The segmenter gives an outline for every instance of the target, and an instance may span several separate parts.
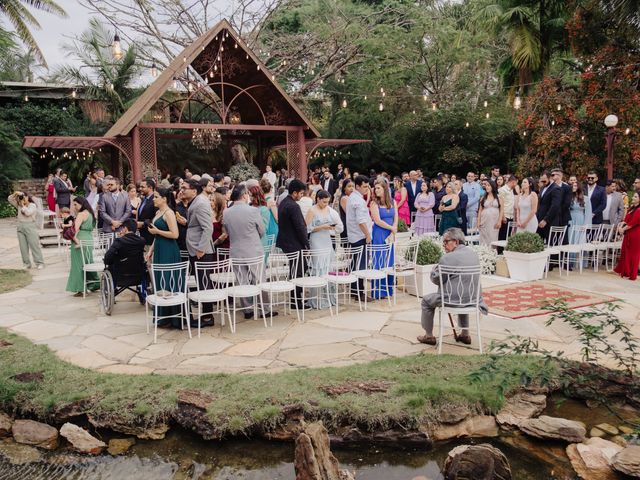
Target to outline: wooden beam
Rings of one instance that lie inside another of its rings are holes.
[[[196,123],[142,123],[138,124],[138,128],[163,129],[207,129],[230,130],[243,130],[266,131],[289,131],[308,130],[308,127],[304,127],[289,125],[280,126],[270,125],[248,125],[240,124],[236,125],[224,124]]]

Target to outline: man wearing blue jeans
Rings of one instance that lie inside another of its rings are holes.
[[[352,270],[361,270],[366,268],[366,245],[371,243],[371,236],[372,222],[364,196],[368,194],[369,190],[369,178],[359,174],[354,180],[355,188],[351,195],[349,195],[346,208],[346,224],[348,240],[351,247],[358,247],[363,246],[363,252],[361,256],[359,265],[352,265]],[[364,292],[363,281],[361,278],[357,284],[359,291]],[[352,294],[357,294],[355,282],[352,285]]]

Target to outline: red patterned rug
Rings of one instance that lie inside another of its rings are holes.
[[[617,300],[612,297],[574,289],[570,289],[541,281],[534,281],[505,286],[496,286],[483,289],[483,297],[489,308],[490,313],[514,319],[548,314],[550,312],[541,308],[544,303],[556,298],[563,297],[569,308],[573,309]]]

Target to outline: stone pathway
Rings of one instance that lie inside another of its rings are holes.
[[[418,353],[436,353],[435,348],[418,344],[416,336],[423,333],[420,324],[420,306],[416,297],[399,293],[396,305],[390,308],[385,300],[371,303],[367,312],[360,312],[355,305],[341,307],[339,317],[330,317],[327,311],[307,311],[305,323],[298,323],[294,316],[279,316],[273,319],[273,327],[265,328],[261,320],[238,321],[236,334],[221,326],[202,329],[201,339],[194,330],[190,340],[186,331],[158,330],[158,344],[153,344],[153,335],[146,333],[144,309],[127,291],[120,295],[111,317],[100,312],[97,294],[89,294],[86,299],[74,297],[64,291],[68,267],[55,247],[44,251],[47,267],[41,271],[32,270],[34,283],[24,289],[0,295],[0,325],[37,343],[47,345],[62,359],[80,366],[106,372],[136,374],[150,373],[171,374],[273,372],[304,367],[339,366]],[[537,339],[541,347],[554,351],[563,350],[567,356],[579,358],[580,344],[576,342],[577,335],[564,325],[545,326],[547,315],[515,320],[490,315],[482,319],[482,335],[486,347],[492,339],[506,338],[508,331]],[[611,295],[626,301],[619,314],[632,326],[633,332],[640,337],[640,288],[638,284],[604,272],[559,277],[555,271],[548,278],[559,285]],[[20,268],[21,262],[17,246],[14,220],[0,220],[0,268]],[[444,353],[467,355],[477,353],[476,336],[472,348],[456,344],[451,333],[445,339]],[[485,277],[483,287],[504,283],[499,277]]]

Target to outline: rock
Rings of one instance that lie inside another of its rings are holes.
[[[181,426],[197,433],[206,440],[221,439],[221,433],[211,421],[207,414],[208,405],[215,400],[215,397],[196,390],[185,390],[178,393],[178,406],[172,414],[172,419]]]
[[[623,434],[630,434],[634,433],[634,429],[624,425],[622,425],[618,427],[618,430]]]
[[[580,443],[585,439],[586,433],[586,429],[583,423],[556,417],[540,416],[539,418],[523,420],[518,426],[520,430],[529,435],[543,439],[549,439],[562,440],[571,443]]]
[[[611,437],[611,441],[624,448],[625,447],[628,445],[628,441],[622,436],[618,435]]]
[[[58,446],[58,430],[46,424],[30,420],[15,420],[12,426],[12,433],[14,440],[18,443],[34,446],[46,449],[53,450]]]
[[[125,454],[136,442],[135,438],[131,437],[130,438],[120,439],[113,439],[109,440],[107,452],[113,456]]]
[[[363,432],[357,427],[350,426],[338,429],[335,435],[331,435],[330,440],[332,445],[372,443],[390,445],[416,446],[430,448],[433,443],[429,436],[426,432],[413,430],[394,429],[376,432]]]
[[[464,406],[453,406],[449,407],[442,407],[438,414],[438,419],[440,423],[445,424],[455,424],[460,422],[468,417],[471,413],[468,407]]]
[[[595,428],[597,428],[607,434],[614,436],[619,434],[619,429],[614,426],[607,423],[602,423],[595,426]]]
[[[590,430],[589,435],[591,437],[603,437],[607,434],[605,432],[596,427],[595,427]]]
[[[611,458],[620,450],[619,446],[601,438],[590,438],[585,443],[575,444],[571,444],[567,446],[566,453],[576,473],[584,480],[617,480],[617,475],[611,468],[609,464]]]
[[[517,426],[522,420],[536,417],[542,413],[546,407],[546,395],[536,395],[526,392],[522,392],[516,394],[507,400],[505,404],[496,417],[496,421],[501,425],[506,425]]]
[[[498,449],[488,444],[480,444],[478,445],[462,445],[457,447],[450,451],[445,461],[443,471],[445,480],[510,480],[512,476],[509,463],[504,454]]]
[[[640,477],[640,446],[636,445],[630,445],[620,451],[613,459],[611,465],[617,471],[633,477]]]
[[[0,441],[0,457],[4,457],[8,462],[14,465],[21,465],[39,461],[41,458],[41,453],[36,448],[26,445],[17,444],[11,440]]]
[[[273,430],[263,432],[263,436],[268,440],[285,441],[295,441],[299,434],[302,433],[306,425],[304,417],[304,406],[300,404],[283,406],[282,413],[285,418],[284,422]]]
[[[472,416],[454,425],[438,425],[431,433],[430,437],[435,441],[439,441],[463,437],[494,437],[498,435],[498,427],[494,416]]]
[[[60,428],[60,435],[67,439],[67,441],[72,445],[72,449],[80,453],[97,455],[101,453],[107,446],[104,442],[94,437],[85,430],[78,426],[67,422]]]
[[[88,419],[92,426],[96,428],[105,428],[128,435],[133,435],[140,439],[159,440],[163,439],[169,429],[169,425],[160,421],[151,425],[133,423],[124,418],[115,416],[103,417],[88,415]]]
[[[56,406],[53,412],[53,417],[59,422],[67,422],[74,418],[84,415],[91,410],[95,402],[94,398],[87,398]]]
[[[511,434],[501,435],[497,440],[515,449],[526,453],[526,455],[533,458],[547,466],[549,470],[554,470],[555,478],[562,479],[574,478],[574,471],[569,461],[566,457],[565,450],[558,442],[549,442],[543,441],[530,437],[519,431],[515,431]]]
[[[0,439],[11,435],[11,431],[13,423],[13,420],[9,416],[2,412],[0,412]]]
[[[294,464],[296,475],[296,480],[341,480],[340,471],[338,462],[329,449],[329,439],[328,434],[322,423],[318,422],[307,425],[303,433],[298,436],[295,442],[295,457]]]

